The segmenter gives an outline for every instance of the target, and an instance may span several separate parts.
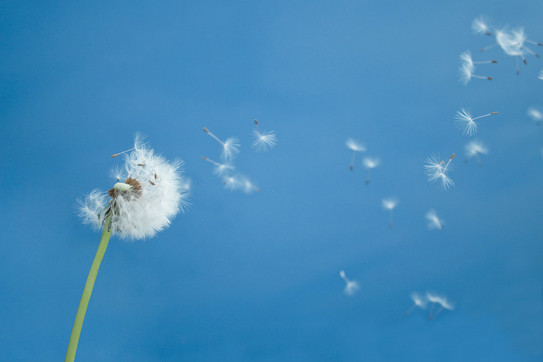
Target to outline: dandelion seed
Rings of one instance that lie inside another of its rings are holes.
[[[404,316],[407,316],[416,308],[426,309],[428,303],[428,299],[424,296],[419,294],[420,293],[412,292],[410,296],[413,302],[413,304],[404,314]]]
[[[477,117],[473,117],[466,109],[463,108],[459,111],[457,111],[455,119],[458,123],[458,128],[462,130],[463,133],[471,136],[476,133],[478,128],[478,124],[475,120],[493,115],[499,114],[497,112],[493,112],[483,115]]]
[[[439,218],[435,210],[431,209],[426,213],[425,217],[428,221],[428,225],[427,225],[429,229],[435,229],[442,230],[442,229],[444,225],[444,221]]]
[[[224,142],[212,133],[205,127],[202,129],[215,140],[222,145],[222,152],[221,157],[225,160],[231,160],[239,151],[239,145],[238,140],[234,137],[227,138]]]
[[[538,74],[538,79],[543,80],[543,68]]]
[[[540,57],[539,55],[523,44],[528,43],[540,46],[542,47],[543,43],[535,42],[528,39],[524,32],[524,28],[518,28],[510,31],[506,30],[507,29],[496,31],[496,39],[497,43],[507,55],[518,57],[517,62],[516,73],[519,74],[520,70],[518,64],[518,59],[521,59],[526,66],[527,62],[525,54],[528,53],[538,58]]]
[[[433,320],[445,309],[450,310],[454,310],[454,305],[452,302],[448,301],[446,297],[438,295],[432,292],[427,292],[426,295],[427,300],[431,303],[430,311],[428,317],[429,320]],[[433,311],[436,305],[440,306],[438,310],[434,314]]]
[[[493,78],[489,76],[483,76],[474,74],[475,67],[474,66],[470,66],[467,64],[462,64],[459,69],[460,77],[460,81],[465,85],[467,85],[472,78],[491,80],[493,80]]]
[[[202,155],[202,159],[214,165],[213,173],[218,176],[222,176],[229,173],[235,169],[233,166],[227,163],[220,163],[213,160]]]
[[[346,146],[352,151],[351,162],[349,168],[352,171],[354,167],[354,163],[356,154],[358,152],[362,152],[366,151],[366,148],[364,144],[355,140],[351,138],[350,138],[346,140]]]
[[[258,151],[266,151],[271,148],[275,146],[277,142],[277,138],[275,132],[271,131],[260,131],[259,127],[259,123],[255,118],[254,122],[255,124],[255,128],[253,132],[254,140],[251,146]]]
[[[243,184],[242,183],[238,176],[232,175],[227,175],[223,177],[223,184],[225,188],[232,191],[237,190],[241,188]]]
[[[475,61],[474,61],[469,50],[467,50],[460,54],[460,56],[461,64],[473,68],[471,69],[475,69],[475,64],[494,64],[499,62],[496,60]]]
[[[528,109],[527,113],[530,118],[538,125],[542,125],[541,124],[543,120],[543,113],[539,110],[535,108],[532,107]]]
[[[340,272],[340,277],[345,281],[346,285],[344,289],[344,294],[350,296],[354,295],[360,288],[358,282],[356,281],[352,281],[347,278],[345,273],[342,269]]]
[[[247,177],[243,176],[240,179],[241,187],[242,191],[243,191],[248,194],[255,192],[259,192],[262,190],[261,189],[252,183]]]
[[[118,182],[106,193],[94,189],[80,204],[79,213],[84,224],[89,224],[96,228],[102,228],[102,236],[84,288],[70,338],[65,361],[74,361],[85,315],[100,265],[112,234],[116,235],[121,238],[140,239],[153,236],[159,231],[167,227],[173,218],[186,203],[187,193],[182,189],[183,179],[180,174],[181,161],[168,162],[160,156],[156,155],[153,150],[146,147],[141,141],[141,137],[137,134],[134,148],[114,155],[126,154],[123,171],[115,170],[115,177],[125,182]]]
[[[380,165],[380,159],[371,157],[365,157],[363,160],[363,166],[368,169],[368,173],[365,182],[366,186],[370,183],[371,172],[372,170]]]
[[[388,198],[382,200],[382,205],[384,209],[389,211],[389,227],[392,228],[393,224],[393,212],[394,208],[398,205],[398,200],[394,198]]]
[[[446,189],[454,185],[453,180],[448,176],[447,172],[453,169],[450,167],[451,163],[455,156],[455,154],[453,153],[446,164],[443,160],[439,161],[438,156],[434,155],[427,158],[425,166],[428,177],[430,182],[441,181],[443,187]]]
[[[481,16],[477,18],[472,22],[472,30],[477,34],[484,34],[488,36],[492,36],[493,35],[491,30],[487,23],[486,19],[482,16]]]
[[[476,158],[478,164],[481,165],[482,161],[480,157],[481,154],[488,154],[488,149],[482,142],[475,140],[474,140],[470,142],[465,146],[465,151],[466,159],[469,160],[472,158]]]

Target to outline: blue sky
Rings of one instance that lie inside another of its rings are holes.
[[[523,26],[530,39],[543,42],[541,2],[433,1],[301,2],[96,2],[92,4],[7,1],[1,5],[0,112],[0,224],[4,235],[0,244],[0,347],[3,360],[57,361],[64,356],[79,299],[100,237],[77,218],[77,201],[94,188],[109,189],[113,182],[108,171],[123,161],[108,156],[131,146],[135,132],[142,132],[156,151],[170,159],[183,158],[186,176],[192,180],[191,207],[155,238],[131,243],[112,238],[98,276],[84,324],[77,354],[78,361],[215,361],[220,360],[295,361],[336,360],[355,361],[540,361],[543,355],[543,225],[541,221],[543,162],[543,130],[525,115],[529,106],[543,107],[543,81],[537,79],[543,60],[530,56],[517,77],[514,59],[495,48],[481,54],[478,50],[494,40],[471,32],[471,21],[484,14],[497,26]],[[263,190],[251,195],[225,190],[201,156],[219,158],[219,146],[201,130],[204,125],[220,137],[238,136],[242,144],[235,165]],[[463,146],[471,139],[457,131],[453,115],[463,106],[477,115],[498,110],[499,115],[481,120],[477,137],[491,149],[481,165],[464,161]],[[403,318],[412,291],[444,293],[458,307],[430,322],[421,310]],[[457,185],[446,191],[428,182],[422,164],[434,152],[444,158],[456,152],[451,175]],[[492,82],[474,79],[465,87],[458,80],[459,53],[469,49],[476,59],[498,59],[499,63],[477,67],[494,78]],[[365,142],[368,154],[382,160],[367,186],[360,156],[352,173],[348,168],[351,155],[343,143],[350,136]],[[255,153],[250,146],[254,118],[278,135],[278,145],[267,153]],[[432,207],[447,223],[442,231],[427,230],[424,215]],[[392,230],[380,200],[393,195],[399,199]],[[342,269],[362,287],[353,297],[343,296]]]

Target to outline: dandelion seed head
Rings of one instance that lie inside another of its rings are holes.
[[[460,80],[464,85],[468,84],[472,78],[474,70],[474,67],[468,65],[464,63],[459,67]]]
[[[275,146],[277,142],[277,138],[275,132],[271,131],[260,131],[256,128],[253,132],[254,140],[252,144],[253,148],[254,148],[258,151],[266,151]]]
[[[352,281],[347,278],[345,273],[342,269],[340,272],[340,276],[346,283],[346,285],[344,289],[344,294],[350,296],[354,295],[360,288],[360,287],[357,281]]]
[[[527,39],[523,28],[518,28],[511,31],[505,29],[496,31],[496,40],[498,44],[507,55],[514,56],[519,56],[524,57],[525,53],[523,49],[524,43]]]
[[[478,128],[478,123],[474,121],[474,120],[470,112],[463,108],[456,113],[455,119],[458,123],[458,127],[462,130],[463,134],[472,135],[476,133]]]
[[[398,204],[398,200],[395,198],[388,198],[382,200],[382,204],[383,208],[389,210],[393,210]]]
[[[462,67],[466,66],[467,68],[471,69],[471,71],[472,73],[475,68],[475,67],[471,54],[469,50],[467,50],[460,54],[460,59],[462,63]],[[470,77],[471,79],[471,74]]]
[[[428,299],[424,296],[419,294],[419,293],[414,292],[410,294],[410,296],[414,304],[418,307],[422,309],[424,309],[427,307]]]
[[[365,168],[372,169],[378,167],[380,164],[380,159],[372,157],[364,157],[363,161],[363,165]]]
[[[465,153],[467,158],[471,158],[480,154],[488,154],[488,149],[482,142],[475,140],[474,140],[470,142],[465,146]]]
[[[454,304],[445,297],[443,296],[435,296],[436,303],[440,304],[441,307],[448,310],[454,310],[455,307]]]
[[[224,142],[223,147],[222,155],[221,155],[224,160],[231,160],[238,152],[239,154],[239,145],[240,147],[238,140],[234,137],[230,137]]]
[[[112,233],[123,239],[142,239],[153,236],[158,232],[169,226],[173,218],[187,203],[187,193],[182,190],[183,179],[180,174],[182,161],[168,162],[143,143],[141,137],[137,135],[135,142],[135,149],[125,155],[125,162],[122,171],[117,170],[119,179],[125,181],[117,182],[107,193],[94,190],[80,204],[80,215],[84,223],[90,224],[97,229],[102,228],[107,215],[111,212],[112,216],[111,226]]]
[[[432,209],[427,212],[425,216],[428,221],[428,228],[431,229],[437,229],[442,230],[444,223],[445,225],[444,221],[439,218],[435,210]]]
[[[345,143],[346,143],[346,147],[355,152],[362,152],[366,151],[366,148],[364,144],[353,139],[352,138],[348,138]]]
[[[535,121],[536,124],[541,124],[541,123],[543,119],[543,113],[537,109],[532,107],[528,109],[527,114],[530,118]]]
[[[247,177],[243,176],[242,176],[240,180],[242,191],[248,194],[255,192],[259,192],[261,190],[257,186],[250,181]]]
[[[491,35],[491,30],[484,16],[481,16],[473,20],[472,25],[472,29],[474,33],[479,34],[484,34]]]

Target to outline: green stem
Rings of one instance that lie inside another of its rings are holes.
[[[108,245],[111,234],[111,213],[105,219],[104,227],[98,249],[88,275],[80,302],[75,319],[65,359],[65,362],[73,362],[75,358],[76,352],[81,331],[84,319],[95,281],[97,276],[100,265]]]

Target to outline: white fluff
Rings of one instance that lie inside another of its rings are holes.
[[[134,150],[125,155],[125,163],[123,168],[115,173],[121,181],[113,188],[119,192],[112,198],[107,192],[93,191],[81,202],[80,213],[84,223],[89,224],[98,229],[102,228],[108,214],[113,212],[112,223],[112,233],[123,239],[142,239],[153,236],[158,232],[169,226],[172,219],[187,203],[188,185],[181,176],[182,161],[167,162],[164,158],[155,154],[153,150],[142,144],[140,138],[136,137]],[[137,192],[123,180],[130,178],[135,179],[141,186],[141,190]]]

